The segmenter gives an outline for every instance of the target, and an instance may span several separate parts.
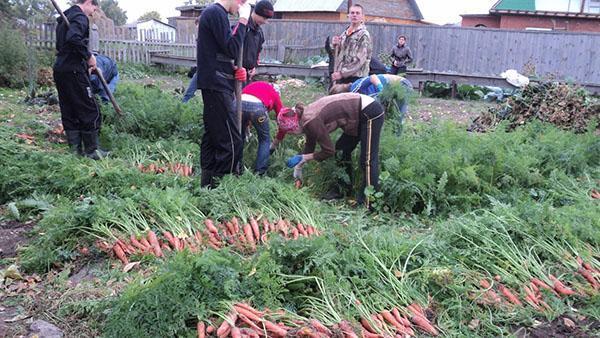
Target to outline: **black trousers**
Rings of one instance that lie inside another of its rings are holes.
[[[392,65],[390,72],[392,74],[397,75],[399,73],[406,73],[407,71],[407,66],[403,66],[397,67]]]
[[[360,141],[361,146],[360,159],[360,165],[362,172],[362,180],[360,188],[357,195],[357,202],[361,204],[364,203],[369,204],[369,201],[365,199],[364,189],[372,185],[375,189],[379,189],[379,150],[380,136],[384,121],[384,108],[377,100],[365,107],[360,113],[359,124],[359,136],[353,136],[343,133],[337,141],[335,146],[337,151],[342,151],[341,162],[349,165],[353,151]],[[345,169],[348,170],[348,165]]]
[[[88,72],[54,72],[53,76],[58,93],[63,127],[66,131],[76,130],[87,131],[97,131],[101,128],[102,117],[94,95],[92,91]]]
[[[239,166],[241,158],[243,146],[242,138],[237,126],[238,120],[233,102],[234,98],[232,94],[213,90],[202,89],[202,95],[204,107],[203,115],[204,131],[201,142],[201,168],[212,173],[212,176],[220,177],[226,174],[239,172]]]

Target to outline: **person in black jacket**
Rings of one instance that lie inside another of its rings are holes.
[[[239,164],[241,157],[243,144],[234,104],[234,80],[245,81],[247,77],[245,68],[234,69],[234,61],[239,52],[246,33],[248,20],[251,9],[246,0],[218,0],[203,11],[199,22],[197,52],[197,67],[198,87],[201,91],[204,105],[203,116],[204,132],[201,142],[201,187],[213,187],[215,178],[221,177],[226,174],[239,172]],[[239,22],[232,32],[229,24],[228,14],[239,13]]]
[[[256,4],[254,9],[248,21],[246,36],[244,41],[243,62],[242,64],[244,68],[248,70],[248,81],[252,78],[256,72],[256,67],[258,66],[259,58],[261,52],[265,41],[264,34],[261,26],[267,23],[269,19],[273,17],[274,13],[273,5],[267,0],[262,0]]]
[[[57,52],[56,61],[53,67],[53,74],[58,92],[62,123],[67,137],[67,141],[72,150],[79,154],[95,159],[100,159],[108,154],[99,149],[99,143],[98,136],[101,125],[101,114],[93,93],[89,75],[96,67],[96,60],[93,54],[88,50],[89,34],[89,21],[88,16],[92,15],[98,8],[98,0],[76,0],[74,5],[64,13],[69,21],[70,27],[59,16],[56,31],[56,46]]]

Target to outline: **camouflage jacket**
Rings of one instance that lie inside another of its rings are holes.
[[[341,41],[340,45],[336,47],[336,63],[334,71],[338,71],[342,73],[342,78],[357,77],[364,77],[369,75],[369,65],[372,53],[372,41],[369,33],[363,23],[356,30],[349,34],[347,28],[341,36]]]

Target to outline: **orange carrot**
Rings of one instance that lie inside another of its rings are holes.
[[[146,251],[150,252],[154,252],[153,251],[152,247],[145,237],[141,236],[139,241],[146,249]]]
[[[542,281],[536,278],[532,278],[531,282],[535,284],[535,285],[539,287],[547,290],[553,293],[554,295],[559,296],[559,294],[552,288],[549,285]]]
[[[234,227],[235,233],[239,233],[240,231],[240,227],[238,219],[235,217],[233,217],[231,221]]]
[[[202,321],[198,321],[197,326],[197,334],[198,338],[205,338],[205,323]]]
[[[146,249],[146,247],[141,244],[137,239],[135,235],[131,234],[133,235],[130,235],[130,242],[131,242],[133,246],[142,251],[145,251]]]
[[[379,334],[370,332],[365,328],[363,327],[361,331],[361,337],[364,338],[382,338],[383,336]]]
[[[231,338],[242,338],[240,330],[238,327],[233,327],[231,330]]]
[[[161,242],[161,249],[164,251],[171,252],[172,250],[169,246],[168,244],[163,242],[162,244]]]
[[[250,224],[252,228],[254,236],[258,242],[259,237],[261,236],[258,223],[257,222],[254,218],[255,217],[250,217]]]
[[[243,231],[245,235],[247,240],[251,245],[254,249],[255,247],[255,242],[256,244],[254,237],[251,226],[247,223],[246,222],[243,226]]]
[[[227,221],[226,220],[225,225],[229,234],[232,236],[235,234],[235,230],[234,226],[231,222]]]
[[[300,234],[301,235],[305,237],[309,236],[308,235],[308,233],[307,233],[305,228],[304,227],[301,223],[298,223],[296,227],[298,230]]]
[[[377,330],[374,329],[369,322],[365,318],[361,318],[360,321],[360,322],[365,329],[371,333],[377,333]]]
[[[262,219],[263,227],[263,234],[265,234],[269,232],[270,230],[270,223],[264,218]]]
[[[341,321],[339,324],[339,326],[342,331],[344,335],[344,337],[351,338],[358,338],[358,337],[355,333],[351,325],[346,321]]]
[[[567,287],[559,280],[554,276],[551,274],[548,276],[553,283],[553,286],[554,290],[558,292],[560,295],[567,296],[577,294],[573,290]]]
[[[315,319],[312,319],[311,318],[310,323],[315,329],[315,330],[328,336],[332,336],[334,334],[328,328],[319,321]]]
[[[396,320],[394,316],[389,311],[383,310],[380,313],[384,320],[398,329],[399,328],[403,328],[404,326],[397,321]]]
[[[500,293],[508,299],[510,303],[511,303],[518,306],[522,306],[522,302],[520,301],[518,297],[515,296],[511,290],[502,284],[498,282],[498,287],[500,291]]]
[[[249,311],[250,311],[259,317],[264,316],[265,313],[254,308],[248,304],[241,302],[234,304],[236,307],[243,308]]]
[[[241,328],[240,331],[243,337],[245,336],[251,338],[259,338],[259,335],[257,331],[253,329],[249,328]]]
[[[579,268],[578,271],[589,283],[593,288],[594,290],[598,290],[599,286],[599,284],[594,277],[590,271],[582,268]]]
[[[206,333],[209,334],[213,333],[215,331],[215,327],[211,325],[208,325],[206,329]]]
[[[253,329],[258,332],[262,333],[265,331],[259,327],[258,327],[256,323],[245,316],[241,314],[238,314],[239,319],[246,323],[248,325]]]
[[[392,311],[392,313],[397,321],[406,327],[410,327],[411,326],[410,321],[409,321],[404,317],[402,316],[397,308],[393,308]]]
[[[439,333],[436,328],[432,325],[431,324],[427,318],[418,314],[414,314],[411,318],[411,321],[418,327],[424,331],[436,337]]]
[[[204,222],[208,231],[214,234],[218,234],[218,230],[217,229],[214,225],[213,221],[210,219],[208,218],[204,220]]]
[[[136,249],[132,246],[126,242],[119,239],[118,238],[116,242],[121,246],[121,247],[125,253],[129,255],[134,254],[136,253]]]
[[[237,319],[237,314],[232,312],[227,315],[227,317],[219,327],[217,330],[216,334],[218,337],[222,337],[228,335],[231,330]]]
[[[525,301],[535,309],[539,311],[542,311],[541,307],[538,305],[538,301],[535,299],[529,294],[527,294],[525,298]]]
[[[526,295],[530,297],[532,301],[534,301],[536,305],[539,305],[538,301],[538,297],[537,296],[534,292],[529,286],[526,285],[522,288],[524,288]]]
[[[591,266],[590,264],[586,262],[582,262],[582,266],[587,270],[593,273],[599,273],[599,271]]]
[[[151,230],[149,230],[147,235],[149,243],[150,243],[154,251],[155,256],[159,257],[163,257],[163,254],[159,244],[158,239],[155,233]]]
[[[307,233],[309,237],[315,235],[315,231],[314,227],[310,226],[312,225],[307,225],[306,228]]]
[[[259,317],[251,311],[239,306],[234,305],[234,309],[239,313],[247,317],[247,318],[256,322],[262,322],[266,329],[274,334],[279,335],[285,337],[288,331],[280,327],[276,324],[264,319]]]
[[[202,245],[203,241],[202,235],[201,235],[200,231],[195,231],[194,233],[194,237],[196,241],[196,243],[200,246]]]
[[[129,262],[123,250],[119,244],[117,243],[113,246],[113,250],[118,259],[125,265],[127,265]]]
[[[293,240],[297,240],[299,237],[299,230],[298,232],[297,228],[292,228],[292,238]]]
[[[178,241],[175,241],[174,237],[169,231],[165,231],[164,230],[163,235],[167,240],[171,246],[174,250],[178,250]]]

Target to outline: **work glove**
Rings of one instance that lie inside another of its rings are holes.
[[[382,91],[384,87],[382,83],[380,83],[376,85],[377,91],[377,92],[381,92]]]
[[[251,6],[248,0],[242,6],[241,5],[238,12],[240,20],[242,18],[249,19],[251,12]]]
[[[287,161],[287,167],[289,168],[293,168],[303,161],[303,156],[301,155],[296,155],[292,157],[290,157]]]
[[[294,178],[298,180],[302,180],[303,167],[304,166],[298,165],[294,167],[293,174],[293,178]]]
[[[241,67],[236,69],[235,68],[234,75],[235,80],[242,82],[245,82],[247,79],[247,72],[245,68]]]

